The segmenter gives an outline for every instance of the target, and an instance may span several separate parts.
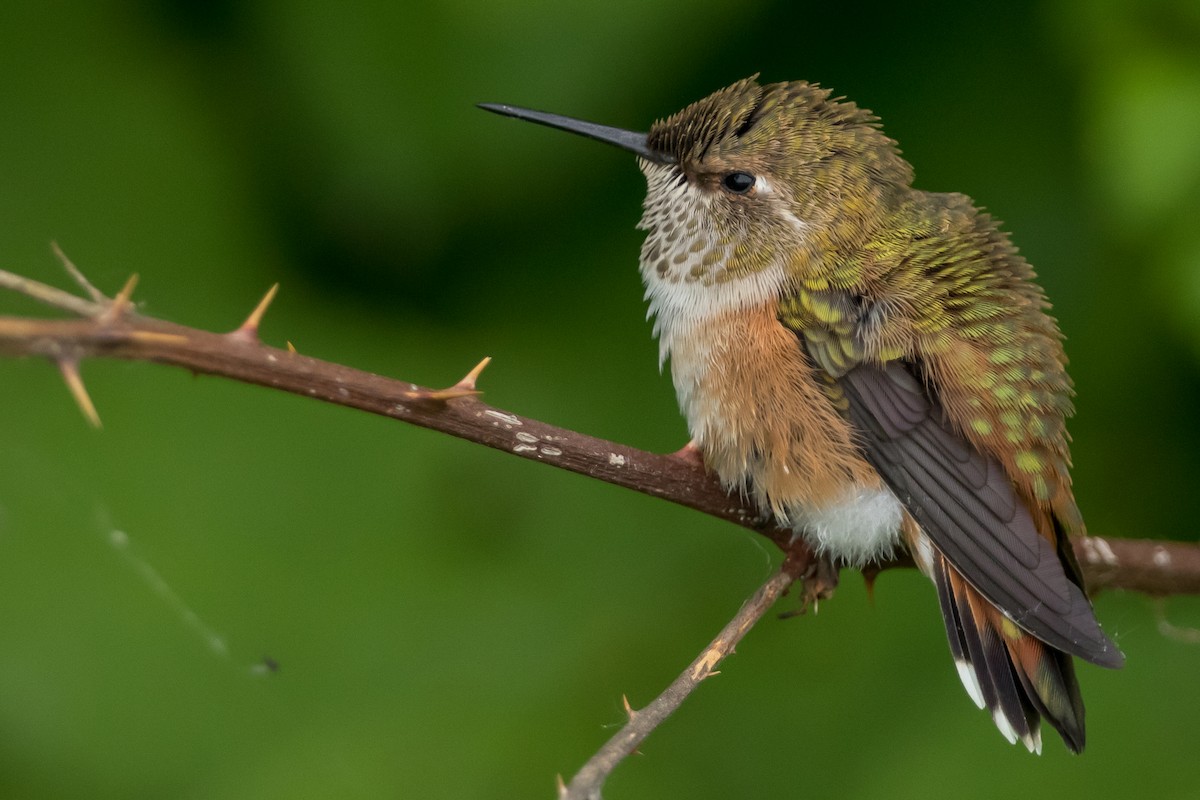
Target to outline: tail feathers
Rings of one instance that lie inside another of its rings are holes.
[[[988,709],[1001,733],[1012,743],[1020,741],[1032,752],[1041,753],[1040,720],[1044,718],[1058,731],[1069,749],[1077,753],[1084,748],[1084,709],[1070,656],[1052,648],[1022,630],[971,586],[936,549],[926,566],[937,588],[950,646],[960,677],[968,693],[979,707]]]

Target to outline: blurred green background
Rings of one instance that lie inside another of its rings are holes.
[[[1200,452],[1200,4],[1119,0],[1000,4],[831,4],[733,1],[325,3],[16,0],[0,5],[0,267],[68,286],[47,245],[52,238],[106,291],[137,271],[145,313],[217,331],[234,327],[273,281],[283,287],[262,331],[270,343],[431,386],[450,384],[485,354],[496,359],[482,381],[491,404],[654,451],[676,449],[687,437],[667,379],[659,375],[636,270],[642,179],[627,154],[474,110],[476,101],[516,102],[637,129],[744,75],[821,81],[880,114],[928,189],[967,192],[1002,219],[1041,274],[1066,333],[1079,395],[1075,450],[1078,497],[1094,533],[1195,540]],[[87,362],[84,373],[106,428],[89,430],[47,363],[3,361],[0,432],[0,798],[551,798],[555,773],[572,774],[622,720],[621,694],[643,705],[691,659],[773,567],[778,555],[752,534],[663,503],[405,425],[265,390],[145,364]],[[882,576],[873,605],[853,573],[816,618],[763,621],[732,660],[608,782],[608,798],[1197,796],[1200,649],[1160,635],[1153,602],[1141,596],[1101,595],[1098,611],[1129,657],[1124,672],[1079,668],[1090,713],[1088,753],[1071,758],[1052,733],[1040,759],[1007,745],[957,684],[931,588],[913,571]],[[1200,601],[1175,597],[1164,608],[1175,625],[1200,626]],[[3,313],[44,312],[6,296]]]

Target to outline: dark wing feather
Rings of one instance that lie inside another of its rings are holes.
[[[1002,465],[993,457],[980,452],[959,435],[920,381],[899,361],[882,366],[860,364],[837,380],[848,398],[850,419],[857,429],[865,455],[936,546],[973,587],[1023,629],[1049,645],[1102,666],[1117,667],[1123,663],[1123,655],[1103,633],[1082,590],[1067,575],[1054,545],[1039,534],[1028,509],[1020,502]]]
[[[1006,721],[1011,736],[1033,743],[1038,731],[1038,718],[1017,675],[1006,646],[994,628],[986,624],[987,614],[979,605],[983,602],[959,577],[950,575],[950,567],[943,561],[934,567],[942,574],[940,579],[950,585],[954,614],[962,640],[966,645],[966,655],[975,672],[987,707],[991,709],[998,725],[1001,717]]]

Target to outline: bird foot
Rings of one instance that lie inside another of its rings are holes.
[[[670,454],[673,457],[681,460],[695,466],[704,467],[704,463],[703,456],[695,440],[691,440],[680,449]]]
[[[780,618],[788,618],[806,613],[810,607],[814,614],[819,613],[819,601],[832,598],[839,581],[839,571],[831,558],[815,554],[802,540],[797,539],[787,557],[792,567],[792,573],[802,583],[800,609],[782,613]]]
[[[829,557],[823,556],[816,556],[811,562],[807,571],[803,574],[801,579],[803,583],[801,614],[811,606],[814,614],[818,613],[820,601],[832,598],[839,582],[839,573],[837,567]]]

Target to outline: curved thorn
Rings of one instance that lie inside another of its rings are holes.
[[[469,390],[474,392],[476,388],[476,382],[482,371],[490,364],[491,356],[485,357],[474,367],[456,384],[454,388],[460,388]]]
[[[458,382],[450,387],[438,390],[428,390],[424,389],[409,391],[404,393],[407,398],[414,400],[424,400],[445,401],[461,397],[476,396],[482,393],[475,387],[478,377],[491,361],[491,356],[484,358]]]
[[[631,721],[636,717],[638,712],[634,709],[632,707],[626,695],[622,694],[622,701],[623,707],[629,721]]]

